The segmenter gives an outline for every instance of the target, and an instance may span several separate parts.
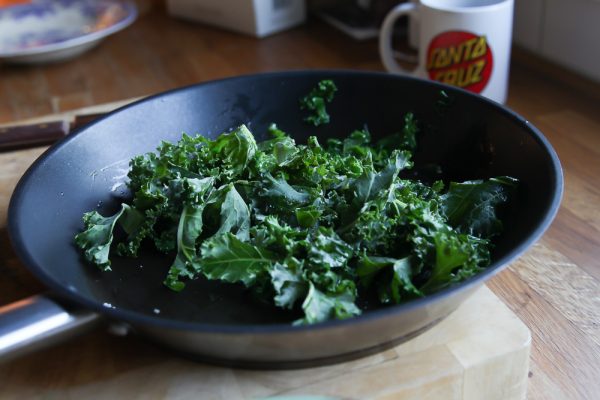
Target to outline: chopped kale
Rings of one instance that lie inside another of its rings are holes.
[[[304,119],[315,126],[329,123],[330,117],[326,109],[326,103],[330,103],[332,101],[337,88],[333,81],[329,80],[323,80],[318,83],[317,87],[312,89],[309,94],[303,97],[300,101],[300,105],[301,109],[306,109],[312,113]]]
[[[153,243],[158,250],[173,255],[173,262],[165,267],[165,285],[175,291],[184,290],[186,282],[201,276],[207,279],[242,284],[274,306],[304,314],[295,324],[309,324],[360,315],[358,293],[368,293],[382,304],[397,304],[427,295],[477,274],[490,264],[491,239],[503,229],[496,210],[509,201],[518,181],[509,177],[444,184],[440,181],[428,186],[416,180],[403,179],[400,171],[412,168],[411,153],[415,148],[418,125],[413,115],[408,112],[396,133],[373,144],[368,129],[353,131],[345,140],[331,139],[323,147],[315,137],[300,145],[273,124],[269,129],[272,139],[257,144],[252,133],[243,125],[212,140],[184,135],[178,143],[162,143],[156,152],[136,157],[130,162],[129,183],[134,198],[113,216],[104,217],[94,211],[84,215],[85,230],[76,236],[76,243],[83,251],[86,260],[104,270],[110,270],[109,252],[113,245],[119,255],[135,257],[142,241]],[[317,125],[328,120],[324,105],[332,98],[335,87],[331,81],[324,81],[303,100],[304,107],[317,112],[310,120]]]

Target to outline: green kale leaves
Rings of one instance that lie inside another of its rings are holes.
[[[439,182],[429,186],[416,180],[404,179],[402,171],[412,168],[411,152],[415,149],[418,124],[409,112],[398,132],[375,143],[367,129],[354,131],[346,139],[330,139],[323,147],[314,136],[305,144],[298,144],[273,124],[269,129],[272,139],[257,143],[248,128],[243,125],[214,139],[184,135],[178,143],[163,143],[156,152],[132,159],[128,185],[134,197],[112,216],[104,217],[94,211],[83,215],[85,228],[75,239],[86,260],[103,270],[110,270],[109,251],[114,247],[118,255],[135,257],[142,242],[153,243],[157,250],[174,256],[172,264],[165,266],[165,286],[175,291],[185,290],[186,282],[198,278],[244,285],[275,307],[291,310],[301,316],[295,324],[309,324],[352,317],[362,312],[359,297],[366,296],[383,304],[397,304],[424,296],[473,276],[490,264],[491,239],[503,228],[497,213],[509,200],[518,183],[514,178],[505,177],[446,184]],[[331,100],[335,87],[325,81],[303,100],[305,107],[316,112],[311,122],[318,124],[328,120],[324,104]]]
[[[300,101],[300,108],[308,110],[312,113],[304,119],[315,126],[329,123],[330,117],[326,109],[326,103],[330,103],[333,99],[337,88],[333,81],[329,80],[323,80],[318,83],[317,87],[312,89],[309,94],[303,97]]]

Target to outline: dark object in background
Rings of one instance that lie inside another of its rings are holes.
[[[318,6],[318,2],[313,6],[313,10],[324,20],[350,36],[358,40],[370,39],[378,36],[379,29],[386,15],[392,8],[398,4],[406,2],[408,0],[369,0],[365,1],[357,0],[345,0],[322,6]],[[404,25],[401,22],[397,25]]]
[[[104,114],[87,114],[77,116],[71,121],[65,119],[54,121],[35,124],[0,127],[0,152],[18,150],[32,147],[45,146],[49,145],[63,138],[74,129],[79,128],[99,117]]]
[[[210,362],[249,367],[298,367],[343,361],[377,352],[412,338],[445,318],[486,281],[520,255],[545,232],[558,210],[563,186],[561,167],[554,151],[542,134],[525,119],[496,103],[465,91],[429,81],[382,73],[339,71],[301,71],[246,76],[206,83],[150,97],[109,114],[62,141],[37,160],[20,181],[10,202],[8,230],[17,254],[30,270],[60,298],[46,307],[47,298],[30,299],[20,315],[55,317],[50,328],[38,323],[37,337],[46,340],[63,339],[66,333],[78,332],[93,325],[101,315],[130,323],[138,331],[167,346]],[[200,279],[190,283],[183,293],[174,293],[163,286],[164,268],[173,259],[149,251],[140,259],[115,259],[113,272],[106,274],[85,264],[72,238],[82,228],[81,215],[92,208],[110,215],[129,194],[122,186],[130,157],[154,150],[162,140],[174,142],[185,132],[200,132],[211,138],[245,122],[261,139],[266,136],[267,127],[273,122],[301,143],[311,134],[321,138],[338,137],[367,124],[375,140],[398,129],[409,110],[425,125],[415,159],[416,165],[440,164],[443,170],[453,167],[445,179],[461,180],[487,176],[512,175],[520,181],[515,208],[505,220],[505,231],[497,240],[490,267],[471,279],[426,297],[405,304],[373,310],[355,318],[303,327],[290,326],[276,310],[249,302],[244,288]],[[307,125],[297,100],[323,79],[333,79],[339,91],[330,106],[331,123],[317,128]],[[9,315],[0,315],[0,338],[13,335],[9,346],[0,346],[0,355],[11,356],[29,347],[33,341],[14,340],[14,327],[23,327],[23,321]],[[442,112],[435,104],[443,89],[454,102]],[[485,130],[485,140],[466,147],[475,127]],[[34,315],[28,308],[45,311]],[[460,150],[470,148],[474,154]]]

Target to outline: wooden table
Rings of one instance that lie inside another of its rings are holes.
[[[541,240],[522,257],[487,284],[530,328],[533,339],[529,392],[529,399],[585,399],[600,398],[600,210],[600,90],[600,86],[517,51],[513,58],[508,106],[525,116],[543,131],[556,149],[564,167],[565,185],[564,199],[556,220]],[[309,68],[347,68],[369,70],[382,70],[375,41],[356,42],[318,21],[311,21],[302,27],[260,40],[208,27],[172,20],[159,7],[144,15],[130,28],[106,40],[101,46],[77,59],[65,63],[35,67],[0,65],[0,124],[157,92],[188,84],[234,75],[277,70]],[[21,265],[11,249],[6,232],[6,209],[13,188],[23,171],[44,150],[40,148],[0,154],[0,305],[42,291],[43,287]],[[90,348],[106,339],[101,335],[93,334],[82,339]],[[35,379],[36,371],[31,371],[30,379]]]

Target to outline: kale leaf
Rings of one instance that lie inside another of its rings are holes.
[[[354,303],[354,297],[348,293],[334,294],[324,293],[319,290],[311,283],[309,286],[309,291],[302,305],[305,314],[304,318],[294,322],[299,325],[308,324],[312,324],[326,321],[332,319],[344,319],[361,314],[361,311]]]
[[[481,180],[469,181],[460,183],[452,182],[447,193],[442,196],[442,207],[448,219],[449,224],[455,227],[460,231],[472,235],[490,237],[499,233],[502,229],[502,223],[496,215],[497,207],[507,202],[511,194],[517,185],[517,180],[510,177],[502,176],[485,181]]]
[[[217,279],[232,283],[241,282],[247,286],[251,286],[259,276],[269,271],[275,260],[274,255],[267,250],[242,241],[231,233],[225,233],[213,237],[204,241],[201,247],[201,257],[198,261],[201,267],[201,271],[208,279]]]
[[[75,236],[75,242],[84,252],[85,259],[105,271],[111,271],[111,263],[109,257],[110,248],[114,237],[113,232],[116,225],[122,218],[125,221],[124,228],[129,234],[135,231],[135,226],[139,225],[140,221],[139,213],[133,208],[126,204],[122,204],[121,209],[111,217],[103,217],[96,211],[89,212],[83,215],[83,221],[86,229]]]
[[[303,97],[300,101],[300,105],[301,109],[305,109],[310,111],[313,113],[305,118],[305,121],[312,123],[315,127],[324,124],[329,123],[330,117],[326,109],[326,103],[330,103],[333,99],[337,88],[333,81],[329,80],[323,80],[318,83],[317,87],[312,89],[309,94]]]

